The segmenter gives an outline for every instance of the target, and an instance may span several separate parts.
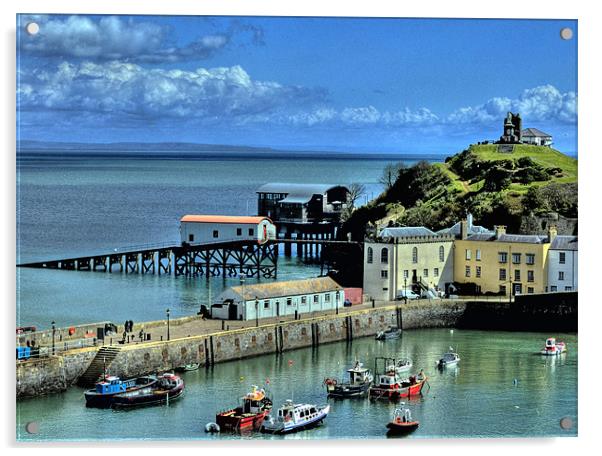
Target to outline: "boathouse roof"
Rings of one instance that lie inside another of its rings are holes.
[[[262,216],[238,216],[216,215],[186,215],[181,218],[180,222],[205,223],[241,224],[258,224],[265,220],[271,221],[268,217]]]
[[[527,128],[523,130],[522,129],[521,135],[524,137],[552,137],[552,135],[546,133],[536,128]]]
[[[339,284],[330,277],[320,277],[310,279],[286,281],[282,281],[267,283],[244,285],[244,297],[243,294],[243,286],[237,286],[231,287],[229,291],[244,300],[263,299],[312,294],[331,291],[344,290]],[[229,294],[227,290],[224,294]]]
[[[550,246],[550,250],[571,250],[578,251],[578,236],[573,236],[557,235],[553,240]]]
[[[290,198],[292,196],[298,198],[305,197],[309,197],[308,202],[314,194],[324,194],[330,190],[339,187],[346,187],[336,184],[311,184],[289,183],[268,183],[263,185],[256,190],[256,193],[277,193],[288,194]]]

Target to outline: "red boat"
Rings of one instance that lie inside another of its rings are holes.
[[[394,413],[393,420],[387,424],[388,434],[395,435],[402,435],[410,433],[416,430],[419,426],[419,421],[412,420],[410,410],[408,409],[396,409]]]
[[[252,391],[246,394],[242,399],[242,404],[235,408],[220,413],[216,415],[216,422],[221,431],[231,431],[238,432],[248,430],[258,430],[263,422],[264,419],[269,413],[272,408],[272,401],[267,398],[263,389],[259,390],[254,385]]]
[[[375,383],[369,388],[369,397],[372,399],[385,399],[396,400],[421,394],[423,388],[427,381],[427,377],[422,371],[417,375],[413,375],[408,378],[402,378],[396,368],[395,370],[396,363],[394,359],[388,358],[376,358],[375,363],[375,372],[377,372]],[[384,369],[379,372],[379,361],[383,363]]]

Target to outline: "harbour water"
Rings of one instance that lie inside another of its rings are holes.
[[[394,403],[364,399],[346,400],[327,399],[323,383],[324,377],[341,375],[357,358],[373,369],[374,356],[411,357],[416,369],[423,368],[430,377],[423,396],[405,402],[421,426],[410,438],[447,437],[490,437],[573,436],[577,434],[577,336],[573,334],[555,335],[568,343],[568,353],[557,357],[544,357],[537,354],[545,339],[544,334],[438,329],[404,331],[402,339],[379,342],[369,338],[320,346],[314,350],[310,348],[222,364],[183,374],[186,384],[185,396],[168,406],[150,407],[126,411],[104,410],[85,408],[82,388],[72,387],[66,393],[17,401],[17,436],[24,440],[150,439],[228,439],[242,437],[229,434],[205,434],[204,424],[215,420],[215,413],[231,406],[253,385],[266,386],[276,404],[292,398],[295,402],[331,403],[331,413],[321,427],[282,437],[252,433],[241,438],[250,439],[385,438],[387,422],[395,409]],[[462,357],[458,366],[441,371],[435,370],[435,362],[451,345]],[[25,433],[25,424],[32,421],[39,423],[39,433],[34,435]],[[564,431],[559,424],[563,417],[571,418],[574,427]]]
[[[267,182],[358,183],[364,184],[367,190],[360,203],[378,195],[383,188],[378,181],[386,164],[394,160],[370,159],[234,159],[179,159],[51,158],[18,158],[17,179],[17,262],[69,257],[97,252],[106,253],[125,246],[179,241],[179,219],[186,213],[244,215],[256,213],[256,189]],[[168,307],[173,317],[193,315],[207,299],[210,291],[214,297],[225,288],[238,283],[237,278],[193,279],[166,277],[52,270],[17,269],[17,325],[48,328],[53,320],[60,326],[106,320],[121,322],[132,318],[135,322],[162,319]],[[283,280],[319,275],[319,267],[303,266],[296,258],[288,259],[282,257],[279,263],[278,279]],[[404,161],[409,164],[417,161],[416,156]]]

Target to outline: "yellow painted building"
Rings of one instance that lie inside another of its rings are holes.
[[[479,287],[481,293],[494,292],[492,293],[518,294],[545,293],[547,282],[547,264],[546,259],[551,240],[556,236],[556,227],[549,227],[548,236],[532,235],[520,235],[506,234],[505,226],[495,226],[495,235],[487,234],[468,235],[464,225],[460,237],[454,242],[454,281],[461,283],[474,283]]]

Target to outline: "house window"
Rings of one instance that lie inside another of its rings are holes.
[[[465,252],[465,258],[466,260],[470,260],[471,258],[471,251],[470,249],[466,249]]]
[[[291,298],[287,298],[287,302],[286,300],[287,306],[291,306],[292,304],[292,300]]]
[[[412,252],[412,261],[413,263],[417,263],[418,261],[418,252],[417,247],[413,247]]]
[[[428,269],[424,269],[423,272],[423,277],[428,277]]]
[[[313,297],[313,301],[314,303],[318,303],[319,299],[319,296],[318,295],[314,295]]]
[[[403,273],[404,280],[405,279],[409,278],[409,270],[404,270]]]
[[[535,263],[535,255],[533,254],[526,254],[526,264],[529,265],[534,265]]]
[[[242,228],[237,228],[236,232],[237,236],[242,236]]]
[[[561,264],[565,264],[566,260],[566,253],[564,252],[559,252],[559,263]]]
[[[264,305],[264,309],[269,309],[270,305],[269,300],[265,300],[263,303]]]
[[[388,250],[387,248],[383,248],[381,251],[381,263],[386,264],[388,263]]]
[[[502,263],[507,263],[507,252],[498,252],[499,262]]]
[[[439,249],[439,260],[440,262],[444,262],[445,256],[445,251],[443,246],[440,246]]]
[[[249,228],[248,231],[248,235],[250,236],[254,236],[254,230],[253,228]]]
[[[372,264],[373,262],[373,251],[372,247],[368,247],[367,252],[367,262],[368,264]]]
[[[564,271],[559,271],[558,274],[558,279],[559,281],[563,281],[564,279]]]
[[[530,282],[534,282],[534,271],[532,270],[528,270],[527,273],[527,281]]]
[[[513,253],[512,256],[512,260],[513,264],[520,264],[521,262],[521,254],[519,253]]]
[[[388,277],[388,270],[381,270],[381,278],[383,279],[387,279]]]
[[[213,230],[213,238],[218,238],[219,236],[219,231],[217,230]]]
[[[476,256],[476,261],[481,261],[481,251],[482,250],[478,249],[476,251],[475,258]]]
[[[504,268],[500,268],[499,271],[499,280],[506,280],[506,269]]]
[[[326,302],[330,302],[330,297],[331,297],[330,293],[328,293],[324,295],[325,301]]]
[[[556,292],[557,290],[557,286],[551,286],[550,289],[551,292]]]
[[[534,292],[534,288],[532,287],[528,287],[527,289],[527,293],[529,294],[533,294]]]
[[[565,286],[565,291],[572,291],[572,287],[570,286]]]
[[[517,269],[517,270],[514,271],[514,280],[516,281],[520,281],[521,279],[521,271]]]
[[[439,268],[434,268],[434,277],[438,277],[439,275]]]
[[[307,298],[306,296],[302,296],[301,299],[301,304],[304,305],[307,303]]]
[[[194,234],[189,234],[188,238],[189,242],[194,242]]]
[[[506,287],[505,285],[501,285],[500,284],[499,289],[500,294],[506,294]]]
[[[481,266],[476,266],[476,269],[475,274],[477,278],[480,278],[481,276]]]
[[[471,270],[470,266],[466,266],[465,269],[465,277],[470,277],[471,275]]]

